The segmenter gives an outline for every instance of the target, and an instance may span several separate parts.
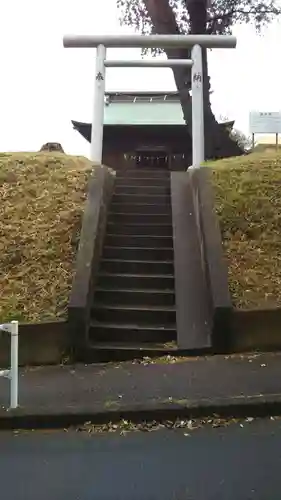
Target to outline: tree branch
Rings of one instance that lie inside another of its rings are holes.
[[[236,9],[229,11],[225,14],[219,14],[215,16],[212,16],[207,18],[207,22],[212,22],[225,19],[226,18],[232,17],[236,14],[245,15],[243,16],[255,15],[259,14],[261,12],[258,8],[254,9],[254,8],[247,11],[246,10]],[[270,14],[277,15],[281,13],[281,9],[272,9],[270,10],[262,10],[262,14]]]

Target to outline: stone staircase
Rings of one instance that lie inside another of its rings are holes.
[[[148,170],[134,169],[118,174],[108,217],[107,229],[92,310],[90,336],[91,346],[97,349],[144,349],[168,349],[175,348],[177,339],[174,276],[173,234],[170,191],[170,172],[163,170]]]

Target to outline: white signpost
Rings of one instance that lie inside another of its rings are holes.
[[[249,118],[249,124],[250,132],[252,135],[252,142],[254,147],[255,134],[275,134],[276,142],[276,148],[278,148],[278,137],[281,132],[281,111],[273,112],[265,112],[251,111]]]
[[[221,35],[132,35],[106,36],[66,35],[63,40],[64,48],[96,48],[96,64],[94,98],[91,138],[91,160],[98,163],[102,162],[102,151],[105,83],[105,67],[167,67],[182,66],[191,67],[192,75],[192,168],[198,168],[205,161],[204,142],[204,122],[202,48],[235,48],[237,42],[235,36]],[[161,60],[157,59],[136,61],[106,61],[106,47],[117,48],[185,48],[192,47],[191,59],[185,59]]]

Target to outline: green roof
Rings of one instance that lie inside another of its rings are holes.
[[[183,117],[181,105],[179,101],[166,101],[162,100],[161,102],[151,99],[151,101],[147,100],[123,101],[109,102],[105,104],[104,123],[106,125],[185,125]]]
[[[150,126],[163,126],[167,125],[174,126],[185,126],[179,95],[178,91],[148,91],[115,92],[105,92],[104,121],[104,126]],[[90,134],[91,124],[73,121],[73,126],[88,140],[90,140]],[[232,127],[234,122],[231,121],[223,123],[223,125]]]

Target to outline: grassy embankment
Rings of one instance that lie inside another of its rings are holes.
[[[223,240],[229,268],[229,284],[234,305],[239,308],[269,308],[281,306],[281,164],[281,152],[272,151],[265,153],[254,153],[247,156],[217,161],[208,164],[213,170],[213,177],[216,201],[216,208],[220,221]]]
[[[0,154],[0,278],[0,322],[17,319],[23,322],[41,322],[65,317],[73,274],[77,241],[83,208],[86,197],[86,187],[91,171],[91,163],[86,158],[69,156],[59,153],[15,153],[11,154]]]

